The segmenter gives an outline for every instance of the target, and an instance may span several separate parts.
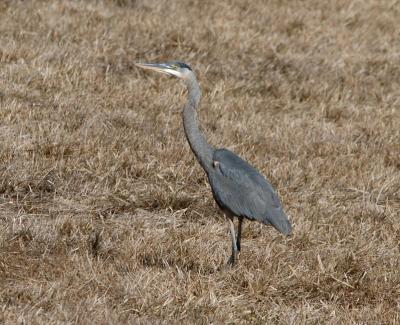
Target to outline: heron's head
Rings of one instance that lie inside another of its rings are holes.
[[[172,62],[162,63],[135,63],[135,65],[141,68],[152,70],[163,73],[168,75],[177,77],[181,79],[185,79],[192,73],[193,73],[191,68],[186,64],[182,62],[176,61],[170,61]]]

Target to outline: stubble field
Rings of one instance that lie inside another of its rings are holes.
[[[181,1],[0,1],[0,323],[50,324],[65,323],[89,324],[226,323],[310,324],[396,324],[400,323],[400,6],[397,1],[246,1]],[[293,237],[285,238],[272,228],[245,221],[240,260],[235,268],[225,266],[231,250],[227,223],[214,203],[206,178],[187,145],[181,122],[181,108],[187,94],[178,80],[136,69],[134,62],[161,62],[176,59],[189,63],[197,75],[204,93],[198,119],[211,144],[233,150],[262,171],[278,191],[294,227]]]

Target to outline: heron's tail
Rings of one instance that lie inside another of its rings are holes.
[[[270,209],[268,219],[267,217],[267,222],[280,232],[286,236],[291,234],[292,232],[292,228],[291,224],[282,208],[278,207],[280,208]]]

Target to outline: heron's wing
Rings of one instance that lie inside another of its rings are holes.
[[[220,162],[219,166],[222,174],[226,177],[240,184],[246,185],[261,192],[269,202],[271,207],[281,207],[281,202],[276,192],[268,181],[253,167],[234,153],[226,149],[217,149],[214,154],[214,160]]]
[[[263,223],[270,224],[283,233],[289,233],[291,228],[288,220],[282,208],[278,195],[266,179],[255,169],[245,161],[227,149],[219,149],[214,152],[213,160],[219,162],[215,170],[214,179],[210,181],[216,201],[222,208],[227,209],[236,215],[245,217],[252,220],[257,220]]]
[[[261,216],[264,214],[265,204],[257,191],[235,181],[231,179],[226,178],[222,173],[210,176],[210,182],[215,200],[222,209],[227,210],[237,216],[245,217],[251,220],[257,220],[264,223],[269,223]]]

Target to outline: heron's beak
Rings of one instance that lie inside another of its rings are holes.
[[[165,74],[172,76],[178,77],[178,79],[182,75],[173,67],[169,64],[165,63],[135,63],[135,65],[141,68],[151,70]]]

